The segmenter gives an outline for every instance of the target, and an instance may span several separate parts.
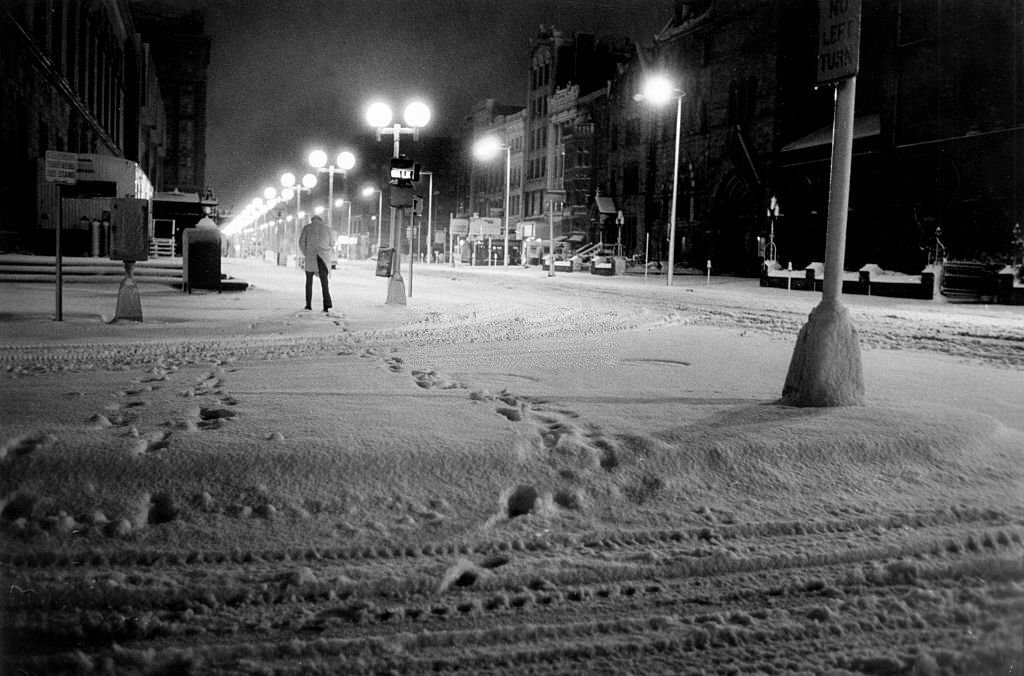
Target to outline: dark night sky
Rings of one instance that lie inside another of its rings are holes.
[[[267,185],[277,186],[282,171],[305,172],[308,150],[322,146],[331,158],[348,144],[371,133],[363,120],[365,106],[376,97],[388,100],[398,111],[415,96],[431,104],[434,117],[425,135],[454,136],[473,103],[490,97],[505,103],[525,104],[529,45],[543,23],[563,31],[628,36],[646,45],[671,16],[672,0],[288,0],[177,0],[201,3],[206,7],[206,29],[212,42],[208,97],[207,183],[217,191],[222,207],[234,207],[235,214]]]

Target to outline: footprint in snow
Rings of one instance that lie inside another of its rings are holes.
[[[27,455],[34,452],[48,449],[57,441],[56,437],[51,434],[43,432],[35,432],[16,437],[4,443],[0,450],[0,460],[5,459],[9,454],[13,457],[19,457]]]
[[[462,384],[451,380],[434,370],[413,370],[412,375],[417,385],[424,389],[458,389],[464,387]]]
[[[170,444],[171,431],[154,431],[133,441],[130,449],[133,455],[140,455],[168,448]]]

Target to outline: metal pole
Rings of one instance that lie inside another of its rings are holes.
[[[297,246],[295,241],[301,227],[299,222],[300,218],[299,214],[301,210],[301,188],[296,188],[296,215],[294,229],[288,243],[289,250]],[[287,264],[287,258],[286,260],[286,266]]]
[[[55,278],[56,284],[55,317],[55,321],[62,321],[62,294],[63,282],[62,259],[62,243],[63,207],[63,186],[58,183],[58,210],[56,222],[55,237]]]
[[[549,204],[550,209],[549,214],[549,228],[550,244],[549,248],[550,254],[548,270],[548,276],[553,277],[555,273],[554,270],[554,203],[552,199]]]
[[[454,245],[454,236],[452,222],[454,218],[454,214],[450,211],[449,226],[449,242],[448,251],[450,263],[450,267],[455,268]]]
[[[329,165],[328,169],[329,177],[329,189],[328,212],[328,228],[331,232],[333,237],[333,212],[334,208],[333,189],[333,179],[335,166]]]
[[[504,266],[509,266],[509,214],[510,188],[511,146],[506,145],[505,189],[504,210],[505,222],[504,245]]]
[[[418,242],[419,232],[415,214],[410,213],[409,225],[410,245],[409,274],[408,295],[411,299],[413,292],[413,265],[415,258],[419,255]]]
[[[432,199],[433,191],[432,187],[433,177],[433,172],[421,172],[429,175],[428,192],[428,217],[427,221],[426,262],[431,262],[433,250],[432,245]]]
[[[826,241],[826,250],[823,286],[823,302],[838,301],[842,291],[851,168],[856,80],[855,76],[837,83],[835,97],[835,119]]]
[[[677,94],[677,109],[675,129],[675,148],[673,182],[671,209],[670,213],[668,270],[667,275],[667,286],[671,286],[673,279],[677,200],[678,202],[678,185],[680,145],[681,116],[682,94]]]
[[[352,248],[351,239],[351,231],[352,209],[352,203],[350,200],[346,202],[348,207],[347,230],[347,259],[351,261],[351,252]]]
[[[378,201],[377,232],[377,250],[379,253],[382,241],[382,191],[378,190]]]

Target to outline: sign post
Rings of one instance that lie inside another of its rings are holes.
[[[840,301],[842,288],[852,155],[856,77],[859,59],[861,0],[819,0],[819,44],[817,58],[817,84],[835,86],[835,108],[822,302],[811,312],[798,337],[787,375],[782,397],[785,403],[798,406],[832,406],[862,404],[864,393],[863,375],[858,338],[847,311]]]
[[[622,227],[624,224],[624,215],[621,209],[617,213],[616,220],[617,230],[616,255],[623,256],[622,243]]]
[[[55,239],[55,321],[62,321],[62,287],[63,283],[62,268],[63,186],[77,184],[78,155],[73,153],[47,150],[45,154],[45,181],[57,184],[58,190],[58,212],[56,216]]]

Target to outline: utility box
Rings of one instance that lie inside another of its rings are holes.
[[[221,232],[215,228],[186,228],[182,233],[183,268],[183,290],[191,293],[193,289],[201,289],[221,291]]]
[[[149,242],[152,232],[147,201],[133,198],[120,198],[112,200],[110,222],[110,256],[111,260],[134,261],[146,261],[149,256]]]

